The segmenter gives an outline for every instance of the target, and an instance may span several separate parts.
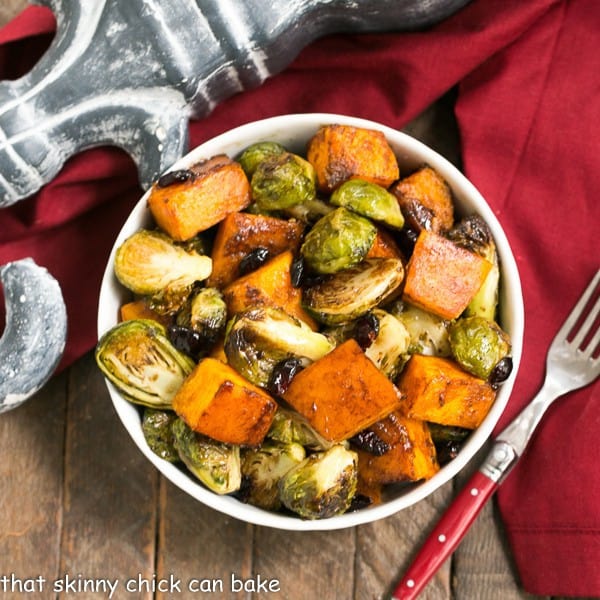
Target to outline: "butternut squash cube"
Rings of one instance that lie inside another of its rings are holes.
[[[368,428],[390,446],[389,450],[380,456],[361,450],[357,451],[359,458],[359,476],[366,484],[371,485],[378,483],[385,484],[403,481],[416,481],[431,478],[439,469],[435,447],[427,424],[420,420],[405,417],[396,410],[387,417]]]
[[[444,319],[451,320],[460,316],[480,288],[492,266],[490,262],[478,255],[458,246],[442,236],[424,229],[419,235],[407,267],[403,296],[405,300]]]
[[[155,183],[152,188],[148,200],[148,206],[157,224],[176,241],[185,241],[218,223],[230,213],[239,211],[247,207],[251,200],[251,191],[249,182],[240,165],[225,155],[219,155],[195,165],[189,169],[190,174],[188,178],[162,187]]]
[[[316,331],[318,327],[314,319],[308,315],[301,305],[302,291],[292,285],[290,271],[293,260],[293,255],[291,251],[285,251],[270,260],[256,270],[235,280],[222,291],[230,316],[254,307],[265,306],[280,308],[289,314],[303,321]]]
[[[224,287],[240,276],[239,266],[243,258],[258,247],[262,247],[269,251],[271,257],[289,249],[296,252],[299,247],[304,227],[302,223],[293,219],[286,220],[268,216],[237,212],[229,214],[219,225],[211,254],[213,270],[207,281],[207,285],[220,288]]]
[[[399,258],[405,266],[406,260],[394,238],[389,232],[379,226],[374,241],[365,258]]]
[[[402,212],[409,225],[418,231],[428,229],[437,233],[449,230],[454,224],[454,205],[450,189],[446,182],[437,171],[428,166],[424,166],[407,177],[394,184],[390,190],[397,198]]]
[[[283,397],[293,408],[306,417],[312,426],[326,439],[333,442],[339,442],[352,436],[379,420],[399,406],[400,398],[398,391],[391,381],[369,360],[354,339],[348,339],[322,358],[312,363],[293,378]]]
[[[307,158],[315,169],[318,189],[325,193],[330,193],[346,180],[358,178],[380,185],[386,188],[399,178],[399,167],[393,151],[382,132],[369,129],[336,124],[322,126],[308,143]]]
[[[489,383],[464,371],[452,360],[445,358],[415,354],[410,358],[398,380],[397,384],[402,396],[400,411],[408,417],[441,424],[473,429],[479,426],[487,414],[495,398],[495,392]]]
[[[247,446],[258,446],[263,440],[270,427],[278,404],[265,391],[249,382],[229,366],[214,358],[208,357],[201,360],[184,382],[173,399],[173,409],[193,430],[225,443]]]

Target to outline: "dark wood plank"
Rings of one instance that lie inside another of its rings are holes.
[[[204,585],[209,586],[214,596],[222,599],[251,597],[247,594],[233,591],[231,579],[233,575],[238,580],[247,580],[252,574],[253,526],[222,514],[202,504],[163,478],[161,482],[159,541],[157,560],[157,577],[166,581],[172,579],[180,582],[181,597],[194,597],[193,593]],[[175,596],[166,592],[157,594],[157,600],[167,600]]]
[[[150,581],[154,578],[155,564],[156,515],[158,503],[158,473],[136,448],[118,419],[112,405],[103,379],[90,352],[71,368],[68,410],[68,425],[66,433],[64,513],[60,574],[97,580],[108,578],[119,581],[119,592],[123,591],[128,580],[140,578]],[[126,595],[132,598],[152,598],[152,592]]]
[[[446,505],[451,493],[451,483],[447,483],[426,499],[390,517],[358,528],[358,539],[356,560],[357,570],[355,599],[388,598],[410,563],[418,547],[422,542]],[[450,599],[450,565],[448,561],[440,570],[432,581],[422,593],[422,598],[432,600]]]
[[[354,528],[344,530],[300,532],[283,531],[262,527],[258,527],[256,533],[254,556],[254,572],[279,580],[281,589],[277,598],[296,600],[310,600],[321,598],[345,600],[352,597],[355,577],[354,568],[354,560],[356,544],[356,533]]]
[[[62,518],[63,440],[64,435],[67,377],[63,374],[50,381],[43,389],[21,406],[0,416],[0,522],[0,576],[8,576],[6,583],[0,581],[0,597],[5,598],[24,598],[20,590],[37,590],[27,594],[28,599],[49,598],[47,591],[59,571],[60,525]],[[32,587],[23,579],[43,577],[46,582]],[[12,574],[22,583],[13,585]]]

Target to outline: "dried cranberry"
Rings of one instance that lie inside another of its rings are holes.
[[[492,386],[496,388],[509,377],[512,371],[513,367],[512,357],[503,357],[495,366],[490,374],[489,381]]]
[[[294,377],[303,367],[301,360],[298,358],[289,358],[277,364],[274,369],[269,382],[268,388],[270,392],[277,396],[281,396],[285,393]]]
[[[157,182],[157,186],[161,188],[167,187],[174,184],[178,183],[182,183],[191,179],[193,179],[196,177],[192,171],[186,169],[182,169],[169,172],[160,177]]]
[[[375,431],[371,430],[363,430],[354,436],[349,440],[353,445],[360,449],[370,453],[376,456],[381,456],[390,450],[390,445],[379,437]]]
[[[377,337],[379,333],[379,319],[371,311],[356,320],[355,338],[360,347],[364,350],[370,347]]]
[[[462,446],[462,442],[454,440],[447,440],[442,442],[438,442],[435,444],[438,463],[442,466],[448,463],[455,458],[458,454]]]
[[[169,339],[175,348],[193,358],[197,359],[204,355],[208,352],[210,345],[207,339],[198,332],[192,329],[185,327],[171,324],[168,328],[168,335]]]
[[[268,249],[264,247],[257,247],[241,259],[239,266],[239,271],[240,275],[244,275],[255,270],[264,264],[270,258],[270,253]]]
[[[306,266],[302,255],[298,255],[293,261],[290,268],[291,282],[293,287],[297,288],[301,287],[305,277]]]

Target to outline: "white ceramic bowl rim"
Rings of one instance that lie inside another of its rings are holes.
[[[522,292],[517,266],[505,234],[492,210],[478,191],[454,165],[426,145],[406,134],[372,121],[338,114],[309,113],[278,116],[246,124],[222,134],[200,145],[174,164],[172,169],[183,169],[201,160],[223,153],[235,158],[250,143],[263,140],[278,141],[290,150],[303,154],[306,142],[321,125],[334,123],[379,130],[383,132],[395,152],[402,171],[425,163],[436,169],[448,182],[454,194],[459,214],[478,212],[490,227],[497,246],[503,283],[500,292],[500,322],[511,337],[513,366],[512,376],[499,388],[495,402],[480,427],[472,433],[456,458],[446,465],[431,479],[413,486],[391,500],[376,506],[322,520],[303,520],[297,517],[269,512],[241,502],[232,497],[214,494],[179,467],[161,459],[149,449],[143,436],[138,408],[122,398],[114,386],[107,382],[112,402],[121,421],[137,446],[150,462],[171,482],[204,504],[230,516],[254,524],[289,530],[330,530],[351,527],[384,518],[412,505],[430,494],[452,478],[464,467],[490,436],[508,401],[520,363],[524,322]],[[113,269],[115,249],[132,233],[151,222],[148,214],[146,193],[138,202],[117,237],[102,280],[98,316],[98,333],[99,337],[117,323],[118,310],[126,295],[115,278]]]

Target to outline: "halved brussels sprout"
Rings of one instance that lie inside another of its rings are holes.
[[[405,222],[398,201],[395,196],[379,185],[359,179],[350,179],[338,187],[331,195],[330,202],[335,205],[345,207],[359,214],[385,224],[396,229],[401,229]]]
[[[238,161],[249,179],[251,178],[260,163],[272,157],[280,155],[286,152],[286,148],[277,142],[267,141],[262,141],[253,144],[246,148],[239,157]]]
[[[250,504],[268,510],[277,510],[281,508],[281,502],[279,498],[279,480],[293,467],[299,464],[305,457],[305,449],[298,443],[282,443],[266,441],[259,448],[243,450],[241,466],[242,478],[242,500]]]
[[[510,353],[511,346],[509,337],[497,324],[482,317],[472,317],[460,318],[449,326],[449,339],[452,353],[455,359],[464,369],[480,378],[487,380],[497,364]]]
[[[216,340],[219,334],[226,324],[227,314],[227,307],[222,294],[217,288],[200,288],[197,292],[191,294],[182,310],[177,314],[176,321],[177,325],[191,329],[199,333],[208,340]]]
[[[292,153],[286,152],[285,153],[273,156],[259,163],[251,179],[252,197],[259,209],[269,211],[285,209],[312,199],[316,196],[314,167],[304,159]]]
[[[304,290],[303,299],[303,305],[316,319],[325,324],[332,325],[353,320],[364,314],[382,302],[401,285],[404,275],[404,270],[401,260],[393,258],[372,258],[363,261],[357,265],[334,274]]]
[[[373,309],[373,315],[379,320],[379,331],[376,338],[365,351],[366,356],[371,359],[374,363],[389,379],[393,380],[399,373],[404,363],[404,357],[408,354],[408,350],[410,343],[410,335],[404,324],[391,314],[381,309]]]
[[[295,411],[286,409],[279,406],[275,415],[270,428],[267,437],[273,440],[286,444],[296,443],[306,448],[313,450],[327,450],[336,444],[327,440],[316,431],[309,423],[306,418]]]
[[[285,474],[279,483],[280,500],[284,506],[306,519],[318,519],[327,518],[343,513],[348,510],[356,492],[358,472],[358,458],[357,454],[341,445],[336,445],[326,451],[312,454]]]
[[[365,258],[375,239],[377,232],[375,225],[368,219],[357,214],[341,206],[319,219],[307,234],[301,248],[301,252],[307,264],[313,271],[323,274],[332,274],[360,263]]]
[[[396,302],[389,308],[392,313],[406,328],[410,337],[408,354],[420,354],[445,357],[450,356],[451,352],[448,337],[448,322],[433,314],[408,303]]]
[[[227,327],[224,349],[229,364],[251,382],[262,387],[267,387],[277,364],[286,359],[296,357],[305,360],[307,364],[320,358],[332,350],[334,346],[325,336],[312,330],[309,326],[278,308],[262,307],[240,313],[232,318]]]
[[[172,427],[175,446],[182,461],[191,472],[195,476],[212,491],[218,494],[227,494],[239,490],[241,483],[241,467],[240,448],[236,445],[230,445],[215,441],[192,430],[180,417],[174,423]]]
[[[448,233],[448,237],[457,244],[483,257],[491,263],[492,267],[482,285],[465,310],[465,316],[479,316],[491,321],[495,320],[498,299],[500,272],[496,246],[491,232],[486,222],[478,215],[471,215],[464,218]]]
[[[149,295],[163,293],[165,289],[180,289],[189,287],[196,281],[204,280],[210,275],[212,268],[212,261],[210,257],[198,254],[194,251],[188,251],[182,246],[177,244],[166,234],[152,230],[140,230],[131,236],[117,249],[114,263],[115,275],[122,284],[136,294]]]
[[[142,430],[146,441],[151,450],[159,457],[170,462],[178,462],[180,459],[177,451],[174,445],[174,438],[172,428],[173,423],[179,418],[173,411],[145,408],[142,419]]]
[[[121,322],[104,334],[98,342],[95,353],[96,362],[103,373],[128,400],[134,403],[155,408],[170,408],[174,396],[194,366],[194,362],[188,357],[174,348],[168,339],[165,328],[154,320],[136,319]]]

